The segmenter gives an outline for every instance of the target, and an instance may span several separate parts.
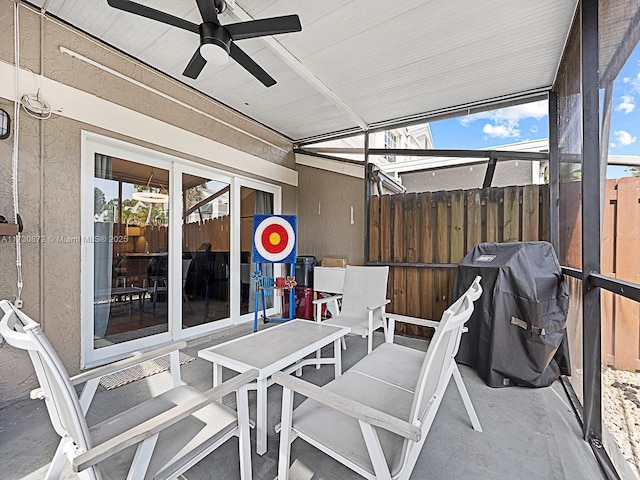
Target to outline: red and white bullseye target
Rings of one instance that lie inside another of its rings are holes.
[[[295,263],[296,259],[296,217],[289,215],[254,215],[253,254],[252,261],[256,263]]]

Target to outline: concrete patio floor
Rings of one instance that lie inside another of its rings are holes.
[[[579,480],[600,479],[604,477],[589,447],[581,438],[581,430],[560,382],[547,388],[535,389],[513,387],[500,389],[487,388],[472,369],[461,365],[461,372],[483,427],[484,433],[475,432],[471,427],[455,385],[451,382],[413,473],[412,479],[574,479]],[[43,401],[23,399],[0,408],[0,449],[2,456],[0,479],[42,479],[59,440],[51,425]],[[88,415],[90,425],[95,423],[139,402],[169,385],[169,373],[162,373],[107,392],[100,386]],[[357,479],[361,477],[303,441],[297,439],[292,446],[292,478],[297,480],[320,479]],[[269,388],[268,452],[263,456],[255,455],[255,432],[252,431],[252,456],[253,478],[259,480],[276,479],[279,436],[273,429],[280,420],[281,388],[276,385]],[[190,480],[239,478],[237,439],[233,438],[186,473],[184,477]],[[182,366],[183,381],[203,390],[212,386],[211,363],[199,359]],[[190,344],[183,352],[195,357],[200,349],[250,332],[251,326],[241,326]],[[359,337],[348,337],[348,349],[343,354],[343,368],[347,369],[366,354],[366,340]],[[333,367],[324,366],[319,370],[306,366],[302,377],[320,386],[333,378]],[[399,342],[425,350],[426,341],[397,336]],[[250,392],[250,415],[255,419],[255,392]],[[382,334],[376,334],[374,346],[382,342]],[[70,471],[62,478],[75,478]]]

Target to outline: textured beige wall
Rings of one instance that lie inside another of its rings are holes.
[[[249,177],[260,178],[249,172],[207,159],[194,157],[149,144],[54,114],[46,121],[36,120],[23,113],[20,118],[20,138],[19,191],[20,213],[25,225],[22,246],[24,311],[42,324],[46,334],[72,375],[80,370],[80,245],[76,243],[27,241],[36,237],[75,237],[80,235],[80,190],[81,130],[95,132]],[[52,79],[269,161],[292,169],[296,166],[290,142],[285,138],[237,114],[176,82],[146,68],[50,19],[42,19],[29,8],[20,7],[20,65]],[[0,348],[0,404],[21,396],[35,385],[35,377],[25,354],[3,344]],[[203,116],[58,51],[60,44],[251,133],[282,148],[276,148]],[[14,299],[16,291],[16,256],[13,238],[0,238],[0,298]],[[0,213],[8,218],[13,216],[11,177],[12,137],[0,142]],[[0,60],[13,63],[13,0],[0,0]],[[297,188],[282,184],[284,213],[296,213]],[[0,107],[13,114],[13,103],[0,98]],[[44,56],[39,55],[42,40]]]
[[[298,255],[314,255],[319,262],[324,257],[334,257],[347,258],[351,265],[362,265],[364,261],[364,180],[312,167],[298,165],[298,228],[299,232]],[[354,209],[354,224],[351,224],[351,205]]]
[[[39,234],[41,172],[39,140],[40,131],[38,121],[27,117],[24,121],[20,130],[21,137],[19,181],[19,185],[29,185],[30,189],[20,189],[20,208],[21,216],[26,223],[24,232],[30,235]],[[24,353],[2,344],[0,348],[0,403],[32,387],[35,377],[28,358]],[[41,285],[39,281],[41,266],[41,244],[34,243],[21,243],[22,252],[24,284],[23,297],[30,299],[25,304],[25,312],[35,318],[40,318]],[[17,292],[16,259],[15,237],[0,237],[0,299],[14,299]],[[13,134],[7,140],[0,140],[0,213],[13,222],[11,172]],[[0,99],[0,107],[9,113],[13,120],[13,103]]]

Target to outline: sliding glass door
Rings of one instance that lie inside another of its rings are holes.
[[[258,267],[251,259],[253,240],[253,214],[273,214],[280,211],[280,201],[279,190],[265,184],[243,180],[238,180],[238,194],[240,206],[240,260],[240,275],[235,285],[239,287],[240,307],[239,315],[242,320],[253,319],[256,307],[255,302],[255,284],[252,280],[252,276]],[[267,315],[274,315],[281,307],[281,301],[280,297],[266,296],[265,300]],[[272,276],[281,274],[281,266],[272,264],[261,264],[260,267],[262,275]],[[262,310],[262,304],[258,310]]]
[[[164,158],[86,139],[82,170],[82,291],[82,366],[86,367],[142,349],[169,341],[171,337],[169,306],[170,282],[172,271],[169,261],[170,239],[172,230],[169,202],[172,185],[172,164]]]
[[[164,168],[132,162],[119,158],[95,153],[93,245],[94,260],[93,279],[94,313],[94,349],[102,348],[168,331],[168,319],[167,298],[169,273],[168,262],[169,217],[168,208],[169,171]]]
[[[192,168],[181,172],[182,191],[181,216],[181,252],[179,266],[181,273],[181,328],[189,331],[189,335],[210,329],[209,324],[216,322],[217,326],[230,324],[231,300],[230,280],[231,276],[231,190],[230,179],[198,169]]]
[[[103,363],[174,340],[194,338],[231,325],[253,320],[255,289],[250,277],[257,266],[251,263],[253,215],[281,212],[280,187],[231,175],[175,157],[84,131],[83,146],[81,209],[83,242],[81,278],[82,324],[81,364],[83,368]],[[267,299],[267,315],[277,314],[281,303],[280,298]],[[263,264],[264,275],[280,275],[280,266]]]

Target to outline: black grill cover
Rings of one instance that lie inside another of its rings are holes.
[[[456,360],[475,368],[487,385],[495,387],[514,385],[537,387],[548,386],[562,374],[570,374],[569,359],[565,329],[569,300],[568,291],[553,247],[548,242],[517,242],[513,243],[483,243],[476,246],[466,255],[458,267],[454,288],[455,298],[463,294],[478,274],[482,277],[483,295],[476,301],[473,314],[467,324],[468,333],[464,334]]]

